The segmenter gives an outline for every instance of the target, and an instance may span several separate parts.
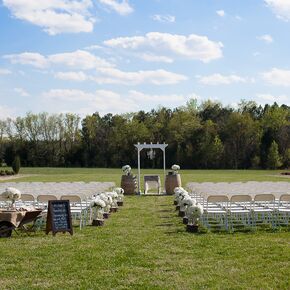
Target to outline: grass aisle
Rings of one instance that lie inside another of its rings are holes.
[[[103,228],[88,227],[81,231],[77,230],[73,236],[59,234],[55,237],[46,236],[42,233],[28,237],[15,235],[10,239],[0,239],[0,289],[46,289],[164,289],[190,289],[213,288],[226,289],[230,288],[265,289],[289,289],[290,232],[273,233],[269,232],[229,234],[205,234],[195,235],[186,233],[180,219],[177,215],[172,204],[173,197],[141,197],[135,196],[125,198],[125,206],[117,213],[113,214]]]

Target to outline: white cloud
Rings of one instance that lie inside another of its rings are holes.
[[[259,36],[258,35],[257,39],[265,42],[269,44],[273,42],[273,39],[271,35],[267,34]]]
[[[247,82],[247,79],[234,74],[225,76],[218,73],[207,76],[199,77],[199,82],[205,85],[229,85],[233,83],[243,83]]]
[[[55,78],[63,80],[68,80],[80,82],[84,81],[88,79],[88,77],[85,73],[81,72],[83,71],[75,72],[69,71],[71,72],[58,72],[54,74]]]
[[[269,84],[273,85],[289,87],[290,85],[290,70],[286,70],[275,68],[273,68],[273,69],[267,72],[262,73],[262,78]]]
[[[173,73],[162,69],[154,70],[148,70],[144,71],[142,70],[134,72],[127,72],[114,68],[103,68],[98,70],[102,74],[101,78],[96,77],[94,80],[99,83],[108,83],[130,85],[136,85],[146,83],[157,85],[176,84],[180,82],[189,79],[185,75]]]
[[[175,16],[167,14],[165,15],[156,14],[152,16],[152,19],[159,22],[168,23],[174,23],[175,21]]]
[[[225,16],[225,11],[223,10],[217,10],[216,13],[218,16],[223,17]]]
[[[129,98],[121,96],[120,94],[109,90],[98,90],[91,93],[80,90],[60,89],[53,89],[42,94],[48,103],[52,103],[58,102],[58,110],[62,111],[65,110],[74,111],[75,105],[79,107],[75,111],[84,115],[87,114],[91,114],[96,111],[100,112],[101,114],[105,114],[109,112],[114,113],[123,113],[131,111],[136,111],[139,107],[138,103],[134,102]],[[84,103],[86,105],[84,108]]]
[[[45,56],[38,53],[26,52],[18,54],[6,55],[3,58],[8,59],[14,64],[31,65],[38,68],[43,69],[48,67],[52,65],[59,65],[66,66],[71,68],[80,69],[91,69],[99,67],[108,67],[112,66],[112,64],[103,59],[96,56],[86,51],[78,50],[73,52],[61,53]]]
[[[56,78],[64,80],[81,81],[89,80],[94,81],[100,84],[114,84],[135,85],[143,83],[147,83],[156,85],[175,84],[188,79],[185,75],[170,72],[162,69],[154,70],[143,70],[132,72],[123,71],[117,68],[111,63],[104,59],[97,57],[89,52],[81,50],[74,51],[76,52],[60,53],[46,56],[36,53],[23,53],[16,55],[7,55],[3,58],[9,59],[12,63],[19,64],[27,64],[42,69],[53,66],[62,68],[62,70],[66,68],[70,70],[79,70],[77,71],[61,71],[53,74]],[[86,74],[80,70],[93,70],[95,74]],[[169,63],[170,60],[165,59]]]
[[[1,69],[0,67],[0,75],[8,75],[13,73],[9,70],[7,69]]]
[[[129,0],[123,0],[120,2],[117,0],[99,0],[99,2],[105,5],[116,12],[121,15],[127,15],[133,12],[134,10],[130,5],[128,1]]]
[[[93,32],[93,25],[95,20],[91,15],[89,11],[94,6],[91,0],[69,1],[65,0],[3,0],[3,4],[9,9],[13,17],[30,22],[35,25],[42,27],[44,31],[51,35],[63,33]]]
[[[112,64],[103,59],[98,57],[94,55],[89,52],[81,50],[77,50],[77,51],[65,53],[60,53],[52,55],[49,55],[47,59],[51,64],[55,64],[64,65],[68,67],[87,70],[96,68],[101,67],[110,67],[113,65]]]
[[[278,18],[283,20],[286,21],[290,21],[290,1],[288,0],[264,0],[268,7],[272,8],[271,9]]]
[[[148,62],[157,62],[172,63],[173,61],[173,59],[165,56],[160,56],[149,53],[140,53],[136,55],[138,57]]]
[[[38,53],[27,52],[23,52],[25,53],[6,55],[3,57],[6,59],[8,59],[14,64],[31,65],[38,68],[47,68],[49,65],[49,63],[46,57]]]
[[[286,95],[273,95],[268,93],[266,94],[256,94],[256,96],[261,102],[266,103],[273,103],[275,102],[279,104],[283,104],[290,105],[290,97]]]
[[[141,53],[147,53],[161,56],[165,56],[170,58],[175,57],[180,57],[186,59],[199,60],[206,63],[222,57],[222,48],[223,46],[221,42],[215,42],[210,40],[205,36],[201,36],[193,34],[186,36],[166,33],[154,32],[150,32],[144,36],[122,37],[111,39],[104,42],[104,44],[110,47],[118,48],[122,49],[126,52],[130,51],[141,51]]]
[[[200,97],[194,94],[190,95],[166,94],[167,95],[149,94],[134,90],[131,90],[126,93],[119,93],[109,90],[97,90],[93,92],[86,92],[81,90],[69,89],[52,89],[42,94],[44,101],[54,107],[53,105],[56,101],[58,103],[57,110],[62,111],[74,111],[74,109],[77,105],[77,112],[83,114],[91,114],[96,111],[100,112],[101,114],[112,113],[122,113],[147,109],[147,111],[160,105],[173,108],[179,106],[184,105],[191,97],[198,98]]]
[[[25,89],[21,88],[16,88],[12,89],[15,90],[13,91],[23,97],[26,97],[30,95]]]

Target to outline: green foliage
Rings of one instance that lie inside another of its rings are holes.
[[[12,164],[12,168],[14,173],[17,174],[19,173],[21,164],[19,155],[16,155],[14,159]]]
[[[274,141],[273,141],[269,150],[268,156],[268,160],[267,163],[269,169],[276,169],[280,167],[281,167],[282,164],[280,154],[279,156],[278,144]]]
[[[107,167],[120,167],[124,164],[137,165],[137,159],[134,145],[138,142],[164,142],[168,144],[166,152],[167,165],[178,163],[183,168],[238,168],[242,169],[256,167],[254,159],[260,158],[259,167],[267,168],[268,151],[274,139],[277,142],[283,163],[287,166],[289,158],[287,157],[290,141],[290,109],[287,105],[278,106],[278,104],[259,106],[254,102],[242,100],[237,109],[225,107],[220,103],[208,100],[198,105],[196,99],[192,99],[184,106],[180,106],[172,110],[164,107],[159,108],[148,112],[142,111],[118,115],[107,114],[102,116],[97,112],[82,119],[77,114],[51,114],[45,113],[35,114],[29,113],[23,117],[18,117],[14,119],[0,120],[0,159],[4,159],[10,167],[12,163],[16,152],[20,155],[22,166]],[[161,168],[163,164],[162,152],[156,150],[156,158],[152,161],[146,158],[146,152],[141,152],[143,167]]]

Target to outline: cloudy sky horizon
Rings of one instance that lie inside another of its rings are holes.
[[[255,101],[259,104],[274,103],[290,105],[290,61],[289,57],[290,39],[290,0],[245,0],[241,1],[219,0],[149,0],[145,1],[129,0],[0,0],[0,119],[22,115],[30,111],[35,113],[45,111],[52,113],[73,112],[82,115],[91,114],[97,111],[103,114],[110,113],[122,113],[143,110],[147,111],[160,105],[172,108],[183,105],[191,98],[196,98],[200,102],[209,99],[222,102],[223,105],[235,105],[242,99]]]

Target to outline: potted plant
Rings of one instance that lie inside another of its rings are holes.
[[[106,205],[106,204],[98,195],[96,198],[91,201],[90,207],[95,209],[95,215],[93,220],[92,223],[93,226],[103,226],[104,224],[104,209]]]
[[[187,211],[188,223],[186,228],[188,232],[198,232],[198,229],[200,220],[203,213],[203,208],[201,204],[197,203],[196,205],[189,206],[189,207]]]

